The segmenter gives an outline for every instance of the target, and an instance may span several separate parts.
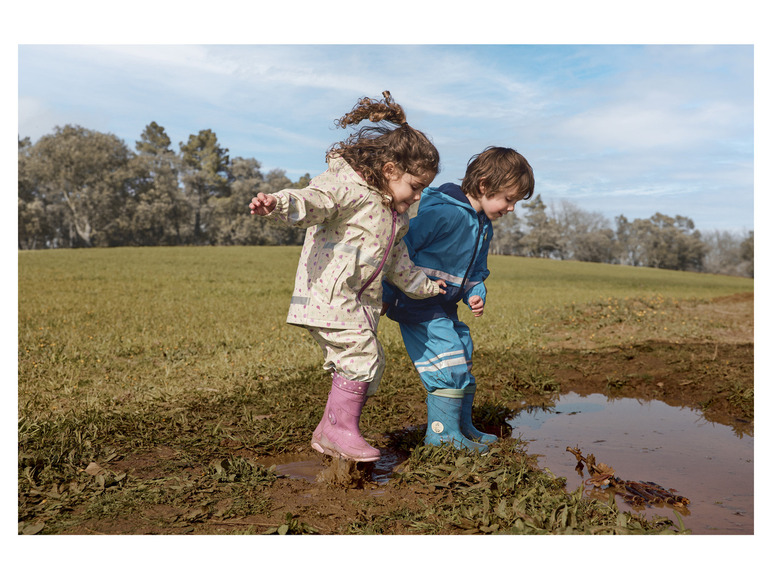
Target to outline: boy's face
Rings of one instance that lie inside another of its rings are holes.
[[[493,221],[513,211],[517,202],[523,199],[523,194],[518,191],[517,187],[513,186],[499,190],[494,195],[489,197],[483,193],[483,194],[478,200],[482,210],[489,219]]]
[[[413,175],[409,173],[401,173],[394,167],[392,163],[387,163],[384,169],[384,174],[388,180],[388,184],[392,197],[391,207],[399,214],[405,213],[413,203],[419,201],[423,190],[434,180],[436,174],[428,172],[420,175]]]

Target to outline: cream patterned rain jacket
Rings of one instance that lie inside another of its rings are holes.
[[[296,325],[335,329],[377,328],[382,302],[382,277],[411,297],[426,298],[439,294],[439,286],[413,265],[402,239],[408,229],[409,219],[407,214],[400,214],[383,205],[381,194],[365,182],[343,159],[338,157],[330,160],[328,170],[311,180],[306,188],[298,190],[284,190],[274,194],[278,204],[269,216],[293,226],[308,228],[298,267],[287,322]]]

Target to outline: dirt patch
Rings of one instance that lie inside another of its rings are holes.
[[[541,357],[545,366],[562,390],[580,393],[602,393],[610,396],[639,398],[643,400],[658,399],[675,406],[685,406],[703,411],[709,420],[726,424],[753,423],[754,315],[753,293],[740,293],[704,302],[672,303],[663,308],[657,300],[620,305],[597,304],[591,311],[582,311],[581,322],[571,323],[572,317],[550,328],[548,345]],[[665,338],[674,327],[687,328],[673,338]],[[605,322],[607,307],[618,318],[612,322]],[[660,320],[656,314],[664,314]]]
[[[703,343],[677,344],[651,341],[642,344],[602,351],[578,351],[572,349],[546,354],[545,361],[563,391],[572,391],[582,394],[603,393],[611,397],[624,397],[645,400],[657,399],[673,406],[685,406],[703,411],[708,420],[725,424],[746,423],[750,429],[753,418],[752,390],[753,386],[754,347],[752,343]],[[735,399],[741,400],[749,391],[747,404],[737,406]]]

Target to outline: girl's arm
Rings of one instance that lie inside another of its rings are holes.
[[[423,299],[446,293],[443,288],[447,286],[444,280],[432,280],[426,276],[424,272],[414,265],[410,257],[404,242],[401,240],[392,250],[391,263],[385,274],[386,279],[408,296],[415,299]]]
[[[306,228],[335,219],[338,215],[345,200],[334,197],[332,193],[314,188],[295,189],[287,189],[271,194],[259,193],[250,204],[251,213],[266,216],[295,227]]]

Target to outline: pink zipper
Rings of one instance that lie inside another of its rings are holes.
[[[392,247],[395,235],[396,228],[397,212],[392,209],[392,226],[390,239],[385,253],[383,259],[374,273],[361,288],[357,294],[357,302],[361,303],[361,298],[362,294],[377,277],[382,270],[388,257]],[[374,322],[365,309],[364,312],[373,330],[375,330]]]

